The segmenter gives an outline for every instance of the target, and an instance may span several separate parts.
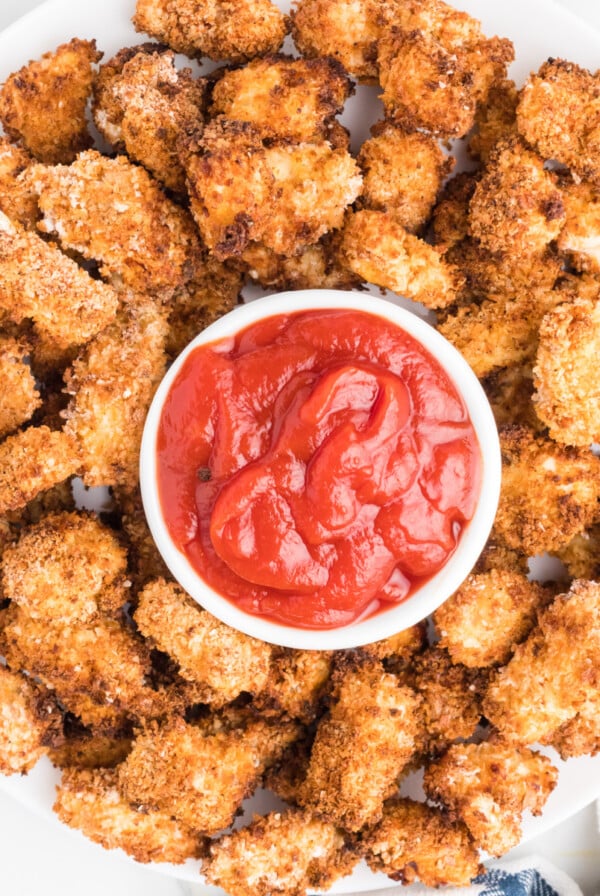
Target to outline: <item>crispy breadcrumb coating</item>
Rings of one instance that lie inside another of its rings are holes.
[[[482,384],[493,412],[498,427],[516,424],[527,427],[536,432],[541,431],[544,427],[536,413],[533,401],[534,384],[532,365],[526,362],[519,364],[515,364],[502,368],[497,368],[482,380]]]
[[[173,819],[169,814],[150,810],[146,807],[132,804],[120,795],[117,785],[117,771],[110,769],[85,769],[72,768],[64,770],[53,809],[62,822],[81,831],[91,840],[102,845],[106,849],[120,848],[139,862],[167,862],[175,864],[183,863],[186,859],[199,857],[204,840],[193,830]]]
[[[65,377],[66,389],[72,397],[66,416],[65,432],[81,446],[83,478],[87,486],[120,484],[134,490],[138,481],[138,455],[146,414],[155,390],[164,373],[166,325],[164,314],[153,302],[139,299],[137,303],[125,306],[114,323],[97,336],[77,359]]]
[[[0,210],[12,220],[16,221],[24,227],[34,229],[38,218],[37,198],[25,179],[19,176],[27,170],[34,161],[30,155],[21,147],[11,144],[6,137],[0,137]]]
[[[38,761],[47,752],[50,732],[60,718],[60,713],[50,692],[44,693],[42,689],[20,674],[0,665],[0,771],[1,775],[26,774]]]
[[[581,178],[600,185],[600,143],[598,135],[598,124],[600,113],[600,91],[598,74],[593,74],[574,63],[561,59],[551,58],[542,65],[537,73],[532,75],[522,89],[517,110],[517,128],[522,135],[545,159],[553,159],[567,166]]]
[[[102,768],[106,769],[114,767],[124,760],[131,748],[133,740],[130,732],[126,730],[112,734],[97,733],[76,723],[71,723],[70,719],[68,725],[66,720],[63,741],[49,749],[49,757],[55,767],[63,769],[70,768],[87,769]]]
[[[363,210],[347,215],[340,250],[340,260],[364,280],[374,283],[423,304],[430,309],[444,308],[454,302],[461,279],[458,269],[446,263],[437,250],[404,229],[389,212]]]
[[[564,564],[569,574],[572,578],[600,580],[600,523],[591,526],[583,532],[577,535],[564,547],[555,553]]]
[[[120,522],[128,549],[129,573],[132,580],[132,589],[135,593],[149,580],[161,577],[166,579],[170,579],[170,574],[154,541],[146,520],[139,485],[132,490],[116,486],[113,491],[120,516]]]
[[[488,161],[494,147],[499,143],[508,139],[517,133],[516,112],[519,99],[519,93],[514,82],[508,78],[492,85],[489,91],[485,102],[477,108],[475,119],[475,131],[469,140],[468,149],[470,156],[484,163]]]
[[[357,289],[361,283],[361,278],[343,266],[338,256],[339,248],[339,231],[334,231],[324,236],[318,243],[307,246],[294,256],[287,256],[275,253],[261,244],[251,244],[243,252],[241,258],[243,265],[248,267],[248,276],[265,288],[282,290],[313,289]]]
[[[172,290],[188,281],[194,273],[194,257],[202,250],[190,215],[165,196],[158,183],[141,167],[133,164],[124,157],[107,158],[92,150],[80,154],[71,166],[33,167],[30,175],[43,217],[38,226],[40,231],[57,236],[63,249],[77,252],[84,258],[98,262],[101,275],[117,286],[124,286],[136,291]]]
[[[562,725],[544,741],[556,749],[563,761],[582,755],[595,756],[600,752],[600,698],[597,693],[586,704],[584,710]]]
[[[589,183],[581,182],[572,182],[566,178],[562,178],[560,183],[565,211],[565,219],[557,241],[557,248],[565,254],[571,267],[579,271],[587,271],[597,275],[600,271],[600,188]]]
[[[300,143],[327,139],[332,117],[340,112],[351,91],[351,82],[341,65],[332,58],[302,59],[279,55],[251,61],[246,67],[226,71],[213,89],[211,113],[216,116],[221,115],[228,119],[249,122],[256,126],[264,137],[286,139]]]
[[[279,51],[288,30],[288,21],[276,5],[269,0],[137,0],[133,23],[136,30],[148,34],[171,47],[175,51],[191,57],[207,56],[214,60],[228,59],[234,62],[240,62]]]
[[[429,237],[432,244],[441,252],[445,252],[452,247],[461,243],[470,234],[469,223],[469,205],[480,174],[466,171],[462,171],[457,174],[447,181],[440,192],[437,202],[432,211]]]
[[[387,122],[381,122],[372,129],[372,136],[362,145],[357,160],[363,172],[363,190],[359,200],[360,207],[388,212],[407,230],[412,233],[420,231],[430,215],[443,182],[452,169],[455,160],[450,156],[445,156],[437,140],[420,132],[408,132]]]
[[[265,715],[274,713],[288,716],[306,723],[313,721],[320,711],[323,699],[328,694],[334,654],[331,651],[283,649],[272,660],[270,671],[262,690],[254,701],[255,707]]]
[[[63,431],[52,431],[46,426],[27,428],[8,437],[0,444],[0,514],[22,508],[41,493],[63,482],[79,472],[81,468],[81,456],[77,442],[73,437]]]
[[[385,672],[381,663],[372,659],[366,659],[355,666],[350,659],[346,668],[338,666],[336,691],[330,712],[319,723],[306,778],[301,788],[300,804],[315,811],[326,820],[339,825],[350,831],[355,831],[381,817],[383,803],[394,791],[397,779],[415,751],[415,738],[419,729],[418,711],[419,699],[409,687],[402,687],[395,676]]]
[[[51,342],[54,349],[59,352],[87,342],[114,319],[118,305],[118,296],[111,287],[95,280],[54,245],[46,242],[34,232],[25,230],[0,212],[0,308],[15,322],[32,319],[39,333]]]
[[[188,133],[203,128],[206,82],[202,79],[194,79],[190,69],[178,70],[175,65],[174,53],[161,45],[146,44],[137,47],[125,48],[101,67],[94,85],[93,117],[98,130],[117,151],[126,153],[132,161],[140,163],[166,187],[180,194],[185,194],[185,173],[178,156],[177,147],[180,133]]]
[[[419,653],[426,646],[426,623],[422,622],[414,625],[382,640],[368,644],[357,649],[359,653],[384,661],[386,666],[401,667],[411,661],[415,654]]]
[[[448,885],[465,886],[483,870],[467,829],[461,822],[453,822],[447,814],[438,808],[408,799],[395,799],[385,803],[382,820],[361,834],[359,847],[372,871],[385,873],[392,879],[407,885],[419,880],[424,886],[435,887]]]
[[[129,596],[125,577],[127,565],[126,552],[113,533],[93,516],[81,512],[51,514],[23,530],[18,542],[3,553],[2,580],[5,594],[34,618],[65,625],[92,621],[100,611],[116,615]]]
[[[291,808],[281,812],[271,812],[263,817],[257,817],[248,825],[211,843],[208,857],[202,861],[202,872],[209,883],[223,888],[232,896],[303,896],[309,890],[327,890],[336,879],[349,874],[358,861],[356,854],[346,845],[343,834],[338,828],[306,811]]]
[[[242,253],[250,241],[262,243],[277,253],[295,255],[330,230],[341,226],[345,209],[352,203],[360,191],[362,180],[356,163],[345,149],[332,149],[327,142],[294,144],[285,142],[265,146],[259,130],[249,123],[218,120],[207,126],[201,143],[202,154],[189,155],[186,162],[192,211],[204,240],[216,257],[222,260]]]
[[[568,446],[561,446],[542,435],[535,435],[523,427],[514,426],[500,429],[500,437],[503,463],[501,495],[492,533],[510,548],[524,551],[530,556],[558,550],[600,517],[600,459],[587,450]]]
[[[537,415],[547,425],[552,438],[565,445],[587,446],[600,441],[600,371],[598,363],[600,352],[600,301],[582,298],[556,306],[544,318],[540,325],[538,350],[534,370],[535,391],[533,399]]]
[[[134,804],[142,804],[150,809],[164,812],[183,823],[207,835],[214,835],[231,824],[243,800],[253,792],[266,768],[277,761],[284,748],[298,736],[298,727],[293,723],[280,723],[273,727],[259,718],[249,721],[243,728],[196,727],[179,719],[166,726],[139,736],[127,758],[119,767],[118,784],[123,797]]]
[[[15,430],[30,419],[36,410],[43,402],[26,358],[32,349],[25,341],[3,336],[0,332],[0,393],[2,397],[0,408],[0,438],[4,437]]]
[[[178,663],[180,675],[188,680],[206,684],[215,691],[218,702],[225,703],[234,699],[242,692],[257,694],[264,688],[268,679],[272,654],[271,645],[248,636],[226,625],[202,608],[177,584],[160,579],[147,584],[138,596],[138,605],[134,616],[137,626],[144,636]]]
[[[14,141],[19,141],[39,161],[50,164],[70,163],[78,152],[92,145],[92,140],[87,128],[85,113],[94,77],[94,66],[103,56],[96,48],[96,42],[73,38],[70,42],[60,45],[55,51],[47,53],[9,76],[0,89],[0,120],[8,136]]]
[[[600,690],[600,585],[594,581],[576,580],[566,594],[560,596],[540,614],[538,625],[523,644],[516,648],[513,658],[493,679],[484,702],[485,715],[503,735],[522,743],[531,743],[551,737],[561,726],[583,711],[590,700],[598,701]]]
[[[469,575],[457,591],[434,612],[433,617],[440,636],[439,645],[447,649],[454,661],[474,668],[507,663],[512,653],[515,645],[523,641],[535,624],[537,611],[550,601],[550,596],[541,585],[514,571],[498,568],[487,572]]]

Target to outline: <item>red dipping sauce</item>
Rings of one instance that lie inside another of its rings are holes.
[[[464,403],[446,372],[419,342],[390,322],[367,312],[334,309],[272,316],[246,328],[235,337],[199,346],[188,355],[165,400],[157,438],[158,485],[162,512],[170,535],[196,571],[211,587],[246,612],[298,627],[321,629],[346,625],[404,600],[439,570],[454,552],[466,522],[473,516],[481,482],[482,463],[478,441]]]

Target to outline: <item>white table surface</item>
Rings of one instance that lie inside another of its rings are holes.
[[[67,829],[35,816],[11,798],[0,792],[0,896],[110,896],[194,896],[203,892],[200,886],[176,881],[108,853],[100,852]],[[600,896],[600,838],[595,806],[591,805],[545,834],[514,850],[510,856],[543,855],[577,881],[586,896]],[[41,0],[0,0],[0,29],[40,4]],[[556,0],[595,26],[600,30],[600,0]]]

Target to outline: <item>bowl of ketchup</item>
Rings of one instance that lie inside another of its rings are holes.
[[[147,418],[141,448],[140,475],[144,508],[154,540],[173,576],[198,603],[224,622],[249,635],[283,646],[307,649],[346,649],[386,638],[424,619],[454,592],[473,567],[489,535],[498,503],[501,463],[496,425],[484,392],[467,362],[429,323],[388,300],[357,292],[306,290],[265,297],[242,305],[210,325],[177,357],[158,389]]]

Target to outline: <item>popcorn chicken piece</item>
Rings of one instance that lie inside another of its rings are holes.
[[[444,179],[450,172],[454,164],[453,158],[445,156],[437,140],[421,132],[408,132],[385,121],[372,128],[372,136],[361,147],[357,160],[363,172],[363,190],[359,200],[359,207],[388,212],[409,232],[417,233],[428,220]]]
[[[562,196],[565,209],[565,220],[557,240],[557,248],[567,255],[570,265],[580,271],[589,271],[594,274],[600,273],[600,189],[591,184],[582,182],[571,183],[565,177],[561,181]]]
[[[57,235],[63,249],[78,253],[84,258],[98,262],[100,274],[117,286],[143,293],[164,290],[168,292],[188,282],[194,273],[194,258],[201,250],[192,219],[187,212],[166,197],[160,187],[142,167],[133,164],[123,157],[112,158],[104,157],[94,150],[81,153],[71,166],[33,167],[31,176],[42,214],[38,227],[42,232]]]
[[[38,218],[37,198],[27,183],[26,179],[20,176],[35,162],[27,151],[18,146],[11,144],[7,137],[0,137],[0,210],[10,219],[17,222],[27,229],[34,229]]]
[[[262,689],[254,701],[256,708],[265,716],[273,714],[286,715],[307,724],[316,718],[329,688],[334,655],[332,651],[282,649],[272,660],[269,674]]]
[[[79,472],[81,467],[81,456],[77,443],[69,434],[59,431],[52,431],[45,425],[26,429],[8,437],[0,445],[0,514],[23,508],[41,493],[63,482]]]
[[[232,896],[303,896],[308,889],[326,890],[335,880],[350,873],[359,859],[345,843],[343,833],[333,825],[299,809],[288,809],[282,812],[271,812],[263,817],[255,817],[251,824],[212,842],[208,857],[202,862],[202,872],[209,883],[223,888]]]
[[[595,756],[600,752],[600,699],[597,693],[590,700],[586,701],[584,709],[571,719],[564,723],[555,731],[543,741],[556,749],[563,761],[582,755]]]
[[[326,139],[335,115],[341,112],[345,101],[351,93],[351,82],[341,65],[331,58],[304,59],[278,55],[252,61],[245,67],[226,71],[213,88],[211,113],[232,120],[249,122],[259,129],[264,138],[277,138],[302,143]]]
[[[502,428],[500,435],[503,464],[503,475],[499,505],[492,534],[514,550],[522,550],[530,556],[560,549],[576,535],[598,520],[600,515],[600,459],[587,450],[562,446],[541,435],[536,435],[521,426]]]
[[[498,143],[506,141],[517,133],[516,112],[519,99],[519,93],[514,82],[509,79],[504,79],[492,85],[489,91],[485,102],[478,107],[475,116],[475,132],[469,141],[468,148],[469,154],[474,158],[482,162],[487,163],[493,150]]]
[[[592,701],[598,702],[600,691],[600,585],[594,581],[576,580],[566,594],[561,595],[539,615],[538,625],[516,650],[508,665],[501,669],[491,683],[484,701],[485,715],[505,737],[521,743],[532,743],[544,739],[549,740],[562,725],[569,722]]]
[[[469,204],[476,186],[479,174],[464,171],[457,174],[445,183],[442,189],[432,213],[430,228],[430,240],[440,253],[444,253],[453,247],[461,244],[469,235]]]
[[[123,798],[135,804],[143,804],[152,810],[167,813],[176,820],[207,835],[214,835],[231,824],[243,799],[253,791],[267,767],[277,761],[284,748],[298,736],[298,727],[293,723],[281,723],[272,727],[260,719],[250,720],[242,727],[219,727],[216,718],[202,729],[178,719],[168,725],[138,737],[130,753],[118,770],[118,785]]]
[[[294,256],[288,256],[277,254],[261,244],[251,244],[243,252],[241,257],[243,265],[248,267],[248,276],[265,288],[275,288],[279,291],[317,288],[344,289],[357,289],[361,283],[361,278],[343,266],[338,258],[339,244],[339,231],[334,231],[327,234],[317,243],[307,246]]]
[[[315,811],[326,820],[353,832],[381,818],[383,801],[394,792],[397,778],[415,752],[415,740],[419,728],[418,713],[419,699],[410,688],[402,687],[395,676],[385,672],[380,662],[371,659],[354,666],[350,660],[347,667],[338,669],[334,698],[329,715],[322,718],[319,723],[306,778],[300,789],[300,804]]]
[[[554,159],[567,166],[581,178],[600,185],[600,77],[573,63],[559,58],[551,58],[541,66],[537,73],[532,75],[522,89],[517,110],[517,126],[520,134],[546,159]]]
[[[483,378],[482,385],[486,394],[491,407],[498,427],[503,427],[514,424],[526,427],[535,432],[540,432],[544,427],[536,412],[533,400],[534,386],[532,365],[526,361],[519,364],[515,364],[502,368],[497,368]]]
[[[119,486],[114,487],[113,492],[120,517],[120,522],[127,544],[130,577],[132,581],[132,590],[134,594],[149,580],[162,577],[169,580],[170,574],[155,543],[147,523],[140,492],[138,484],[134,489],[130,490]]]
[[[180,673],[185,679],[205,684],[214,692],[214,700],[221,704],[231,701],[244,692],[253,694],[260,693],[267,683],[273,649],[270,645],[232,629],[204,610],[176,584],[159,579],[147,584],[138,596],[138,605],[134,616],[137,626],[144,636],[178,663]]]
[[[52,343],[54,350],[60,353],[87,342],[114,319],[118,305],[118,296],[111,287],[95,280],[54,245],[46,242],[33,232],[27,231],[0,212],[0,308],[16,323],[28,319],[32,319],[38,333]]]
[[[470,574],[457,591],[434,612],[433,619],[440,635],[439,646],[447,649],[453,660],[470,668],[475,668],[507,663],[516,644],[523,641],[535,624],[538,612],[552,597],[539,583],[529,581],[526,576],[508,569],[497,568],[484,573]]]
[[[120,848],[140,863],[165,862],[180,864],[189,858],[199,858],[203,845],[203,839],[193,830],[175,820],[166,813],[149,810],[146,806],[134,806],[120,795],[117,784],[117,771],[110,769],[85,769],[72,768],[64,770],[53,809],[62,822],[83,832],[86,837],[108,849]]]
[[[484,870],[466,826],[460,822],[453,822],[447,814],[438,808],[408,799],[389,800],[384,807],[383,817],[378,823],[361,834],[360,849],[372,871],[385,873],[392,879],[407,885],[419,880],[424,886],[437,887],[447,885],[464,886]]]
[[[475,744],[452,745],[444,755],[425,769],[424,788],[428,797],[439,801],[466,825],[477,846],[494,856],[502,855],[518,843],[521,835],[521,819],[524,811],[529,810],[539,816],[546,801],[557,782],[558,772],[548,758],[525,747],[518,747],[497,739]]]
[[[33,683],[26,677],[5,667],[0,664],[0,773],[4,775],[26,774],[48,750],[53,728],[57,727],[60,714],[52,695]]]
[[[93,117],[98,130],[117,151],[126,153],[132,161],[140,163],[166,187],[180,194],[185,194],[185,173],[178,156],[177,145],[180,134],[203,129],[206,81],[202,79],[194,79],[190,69],[177,70],[173,52],[160,45],[146,44],[124,49],[100,68],[94,87]]]
[[[0,408],[0,439],[12,432],[31,418],[35,411],[42,403],[41,397],[29,365],[26,359],[31,349],[24,341],[0,335],[0,394],[2,394],[2,404]]]
[[[193,57],[207,56],[214,60],[224,59],[239,62],[276,52],[282,44],[288,29],[287,19],[271,0],[137,0],[133,24],[137,31],[145,32],[178,52]]]
[[[8,136],[14,141],[21,141],[25,148],[39,161],[50,164],[70,163],[79,151],[91,146],[92,140],[87,128],[85,113],[94,75],[94,66],[103,56],[97,51],[95,42],[73,38],[70,42],[60,45],[55,51],[47,53],[9,76],[0,89],[0,120]]]
[[[66,716],[64,723],[65,730],[62,742],[49,749],[49,758],[55,767],[63,769],[71,768],[82,769],[105,769],[114,768],[124,760],[131,748],[133,739],[129,730],[109,734],[99,733],[84,727],[70,716]]]
[[[370,643],[359,648],[357,653],[384,661],[386,667],[401,668],[409,663],[426,645],[426,623],[418,623],[396,634],[377,642]]]
[[[569,575],[573,578],[596,580],[600,579],[600,524],[595,524],[576,536],[565,546],[556,552],[556,556],[561,560],[566,567]]]

